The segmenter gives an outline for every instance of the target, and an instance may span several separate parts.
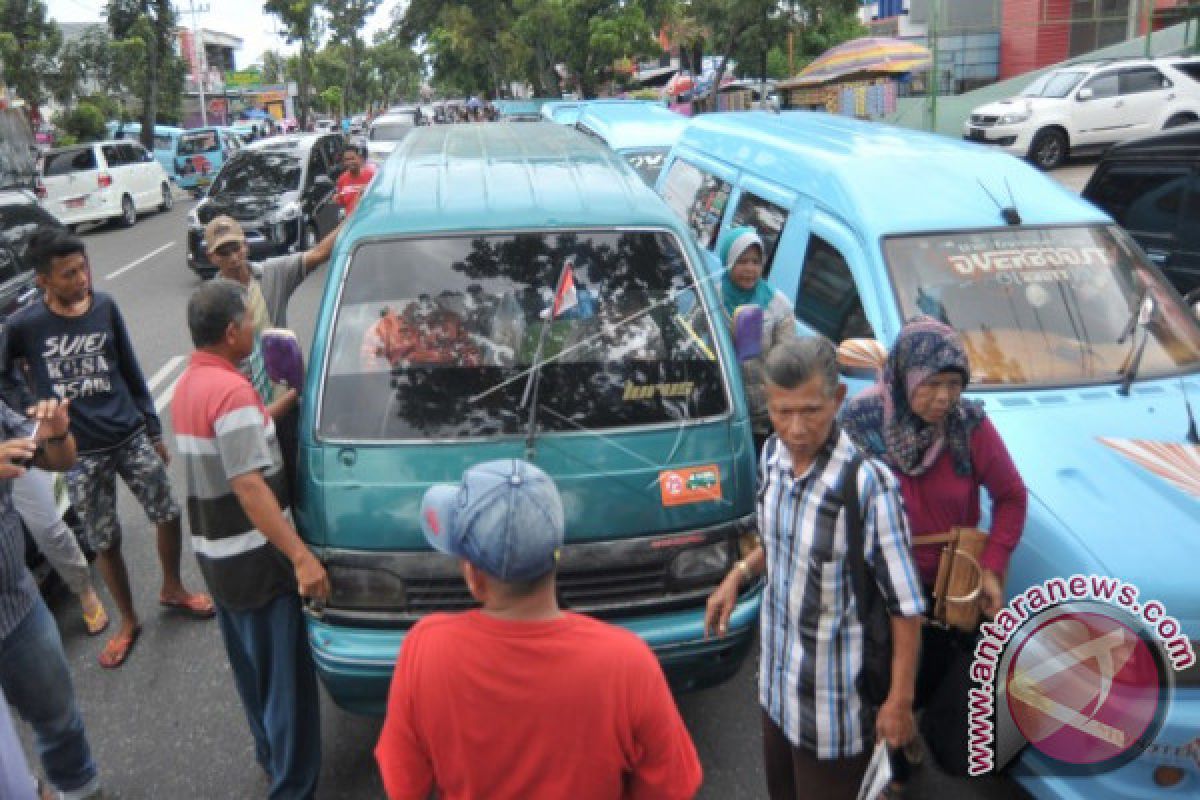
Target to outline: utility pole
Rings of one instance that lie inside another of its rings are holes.
[[[194,54],[198,48],[199,74],[197,80],[197,85],[201,112],[202,126],[206,128],[208,124],[207,115],[207,102],[205,92],[205,82],[207,75],[206,51],[202,39],[202,34],[197,24],[196,15],[200,13],[207,13],[210,9],[207,3],[197,5],[195,0],[189,0],[189,9],[192,21],[193,43]]]
[[[928,33],[931,55],[931,64],[927,89],[929,94],[928,113],[928,130],[935,133],[937,126],[937,107],[939,88],[939,51],[938,47],[939,9],[939,0],[929,0],[929,14]]]

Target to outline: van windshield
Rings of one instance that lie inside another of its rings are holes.
[[[624,151],[623,156],[629,165],[634,169],[647,185],[654,187],[664,164],[669,148],[656,148],[654,149]]]
[[[342,440],[451,439],[526,433],[529,415],[522,403],[539,347],[542,353],[537,418],[539,431],[569,432],[676,423],[713,417],[727,412],[728,398],[706,308],[698,299],[695,278],[672,234],[653,232],[583,231],[418,239],[367,243],[358,248],[348,269],[333,329],[321,402],[319,430],[323,437]],[[559,291],[558,314],[551,314],[560,280],[574,289]]]
[[[191,156],[216,151],[218,147],[218,135],[216,131],[210,130],[196,133],[181,134],[177,148],[178,156]]]
[[[926,313],[947,323],[962,333],[971,362],[972,381],[982,386],[1044,387],[1120,381],[1142,338],[1142,330],[1130,331],[1146,296],[1153,297],[1155,309],[1145,328],[1147,342],[1136,374],[1143,378],[1171,376],[1200,369],[1200,329],[1176,293],[1118,228],[1103,226],[1061,228],[1022,228],[886,238],[883,249],[904,318]]]
[[[218,176],[211,190],[212,195],[231,194],[244,194],[261,195],[294,191],[299,188],[304,166],[298,158],[284,153],[260,150],[245,150],[238,153],[227,163]]]

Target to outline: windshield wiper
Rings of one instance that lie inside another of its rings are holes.
[[[1148,289],[1143,289],[1142,298],[1125,330],[1132,332],[1134,327],[1141,330],[1141,338],[1133,352],[1124,369],[1122,382],[1118,392],[1121,396],[1128,396],[1133,382],[1136,378],[1149,336],[1148,326],[1152,320],[1156,310],[1156,305],[1153,297],[1148,293]],[[1119,342],[1124,339],[1126,334],[1124,332]]]
[[[569,255],[565,260],[555,285],[554,296],[550,307],[542,312],[543,320],[531,368],[522,397],[521,408],[529,408],[526,441],[526,460],[532,462],[535,454],[534,444],[536,435],[537,401],[542,365],[542,356],[547,331],[551,322],[561,313],[572,307],[577,303],[573,273],[574,257]]]

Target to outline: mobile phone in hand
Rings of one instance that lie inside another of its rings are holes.
[[[34,441],[36,444],[36,438],[41,424],[41,420],[35,420],[32,431],[27,438]],[[26,469],[31,468],[36,457],[36,450],[35,455],[29,458],[16,463],[20,466]]]

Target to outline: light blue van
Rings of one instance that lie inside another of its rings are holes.
[[[497,458],[527,457],[554,477],[565,501],[567,543],[560,557],[559,588],[564,606],[625,626],[651,645],[676,688],[711,686],[733,675],[752,647],[762,587],[747,587],[733,615],[730,636],[706,640],[702,628],[705,599],[753,540],[755,463],[739,371],[705,268],[687,230],[617,155],[563,126],[539,122],[520,125],[432,126],[414,129],[379,172],[339,238],[317,319],[301,420],[298,527],[329,571],[334,593],[327,606],[307,619],[318,672],[335,702],[352,712],[381,713],[404,631],[426,613],[467,609],[473,604],[453,561],[428,549],[419,527],[419,501],[429,484],[457,480],[468,465]]]
[[[584,105],[575,126],[579,131],[599,139],[625,159],[649,186],[655,185],[668,153],[691,120],[659,105],[643,102],[597,102]]]
[[[1138,588],[1145,603],[1154,598],[1179,625],[1165,650],[1178,653],[1200,638],[1200,590],[1195,563],[1200,534],[1197,457],[1187,402],[1200,411],[1200,330],[1174,291],[1129,237],[1098,210],[1020,160],[973,145],[825,114],[749,112],[706,115],[693,121],[674,148],[657,186],[660,193],[689,227],[715,269],[717,236],[731,226],[753,224],[764,238],[766,280],[794,301],[799,330],[825,334],[838,343],[857,338],[891,343],[905,319],[922,312],[946,321],[962,333],[972,362],[971,398],[979,400],[1002,435],[1030,491],[1027,524],[1006,579],[1010,597],[1048,579],[1078,574],[1116,577]],[[1193,755],[1200,727],[1200,666],[1175,673],[1168,709],[1152,746],[1137,759],[1104,771],[1065,768],[1029,746],[1016,759],[1011,772],[1025,789],[1043,798],[1122,798],[1200,795],[1200,773]],[[847,379],[853,392],[867,383],[857,370]]]
[[[212,182],[227,159],[243,146],[242,138],[231,128],[220,126],[187,129],[180,137],[177,146],[176,169],[180,187],[201,194]]]
[[[185,129],[172,126],[162,125],[155,125],[153,147],[154,156],[172,180],[178,180],[176,157],[178,142]],[[109,130],[109,138],[116,139],[140,139],[141,127],[140,123],[122,123],[110,122],[107,126]]]

